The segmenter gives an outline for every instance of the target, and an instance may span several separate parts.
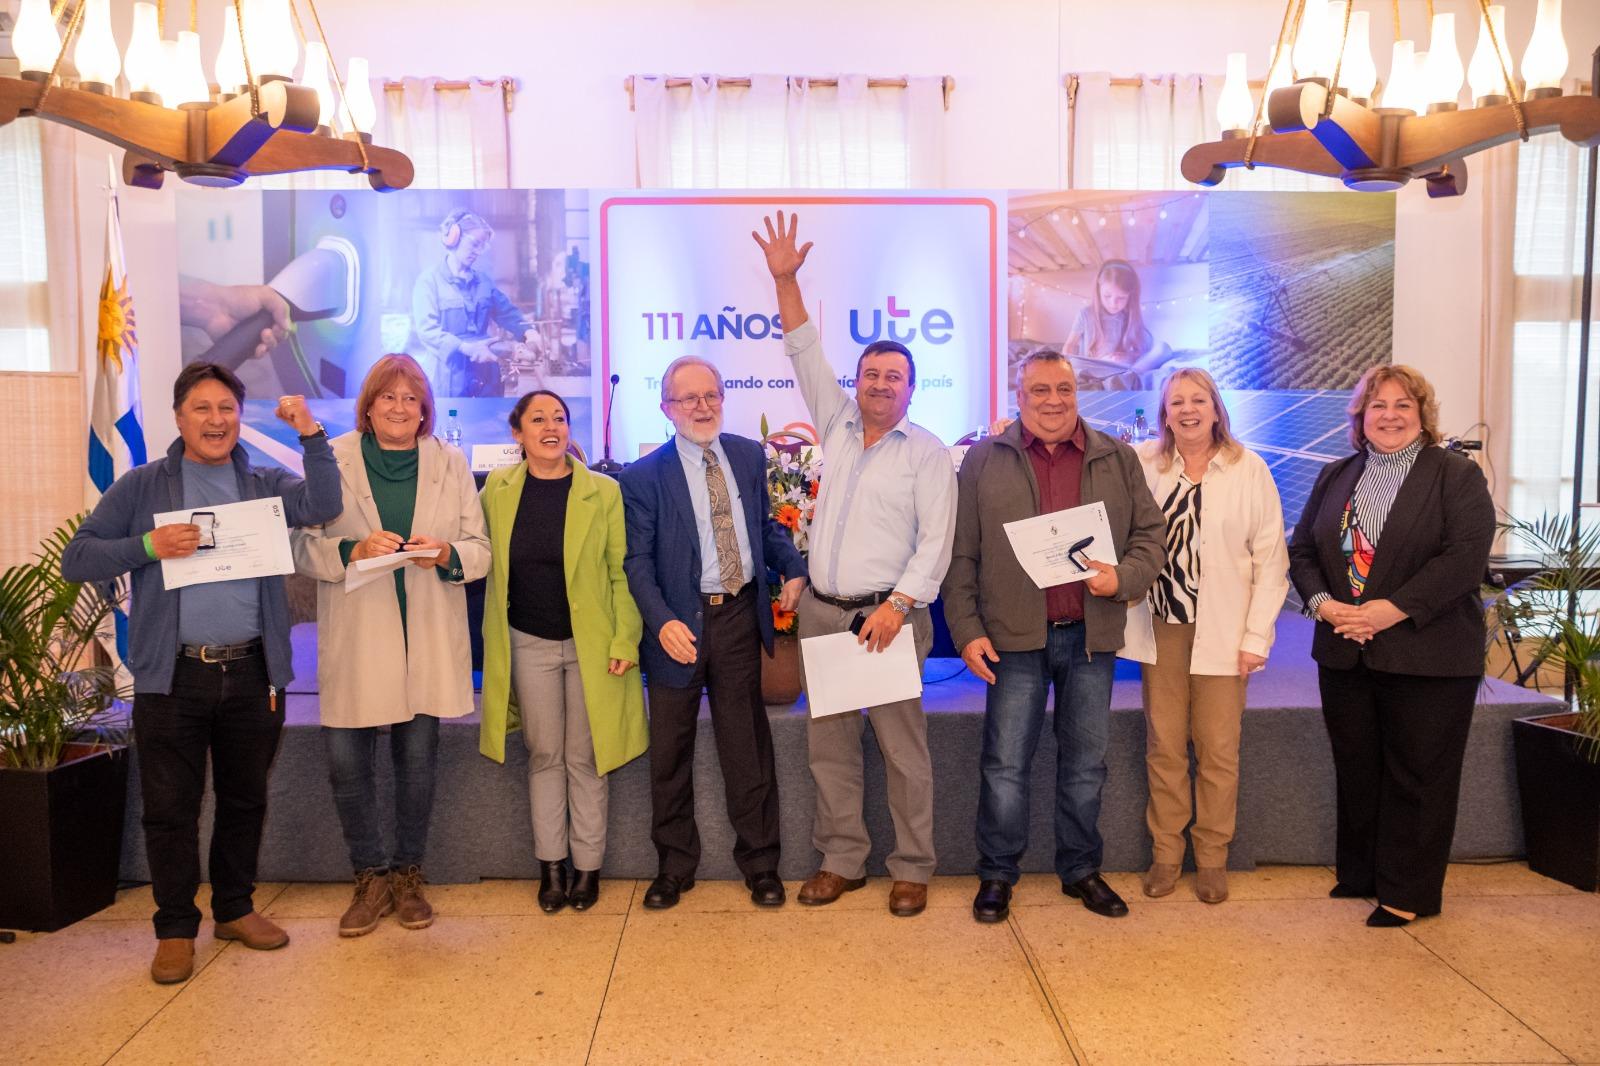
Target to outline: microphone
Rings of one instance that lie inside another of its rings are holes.
[[[622,471],[624,465],[612,459],[611,428],[612,409],[617,388],[620,383],[620,374],[612,373],[609,380],[611,387],[608,395],[604,413],[603,430],[603,459],[599,462],[590,465],[590,470],[610,475],[614,475]]]

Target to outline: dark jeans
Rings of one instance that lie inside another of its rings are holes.
[[[394,771],[395,848],[392,856],[385,850],[377,800],[375,759],[380,727],[323,728],[333,794],[353,868],[358,873],[367,869],[403,868],[423,863],[433,801],[438,746],[439,718],[429,715],[418,715],[410,721],[389,726],[389,745]]]
[[[268,774],[282,733],[283,715],[271,708],[265,659],[259,655],[227,663],[207,664],[185,657],[178,658],[169,695],[139,693],[134,700],[133,718],[143,801],[142,822],[156,908],[154,923],[157,938],[195,938],[202,917],[194,899],[200,882],[198,827],[209,753],[216,804],[209,858],[213,918],[220,923],[236,920],[251,912],[259,846],[267,804]]]
[[[652,838],[657,848],[660,873],[682,879],[694,876],[702,850],[695,820],[692,771],[702,690],[708,697],[729,818],[735,833],[734,860],[745,875],[777,869],[780,851],[777,789],[772,737],[760,686],[762,648],[756,610],[767,610],[767,603],[756,596],[757,583],[751,581],[739,595],[718,606],[704,606],[704,629],[697,647],[696,669],[689,687],[649,684],[650,771],[652,807]]]
[[[1323,712],[1332,747],[1337,779],[1336,872],[1341,884],[1376,895],[1378,902],[1423,915],[1438,913],[1455,825],[1462,768],[1480,677],[1426,677],[1374,671],[1359,663],[1353,670],[1318,668]]]
[[[999,652],[1000,661],[992,666],[996,681],[987,692],[976,837],[979,879],[1016,883],[1020,876],[1020,861],[1028,845],[1030,772],[1042,726],[1050,686],[1055,688],[1054,730],[1057,742],[1055,833],[1055,869],[1062,882],[1069,884],[1099,871],[1104,846],[1098,828],[1109,728],[1109,707],[1115,664],[1113,653],[1086,654],[1084,624],[1065,627],[1049,626],[1046,648],[1031,652]]]

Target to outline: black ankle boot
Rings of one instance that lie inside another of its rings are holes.
[[[567,866],[564,860],[549,862],[540,860],[540,887],[537,898],[541,909],[547,913],[556,913],[567,904],[569,883]]]
[[[575,911],[586,910],[597,902],[600,891],[600,874],[598,870],[591,871],[575,870],[568,897],[568,901]]]

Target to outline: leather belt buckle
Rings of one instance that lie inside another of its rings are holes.
[[[711,594],[707,596],[707,601],[710,606],[721,606],[728,597],[727,594],[718,593],[720,594]]]
[[[227,657],[214,659],[209,657],[208,652],[212,646],[208,645],[200,645],[198,658],[202,663],[211,664],[221,663],[227,661]]]

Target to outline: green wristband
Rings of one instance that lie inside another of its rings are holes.
[[[153,531],[144,533],[142,539],[142,543],[145,551],[151,560],[156,560],[158,556],[153,544]]]

